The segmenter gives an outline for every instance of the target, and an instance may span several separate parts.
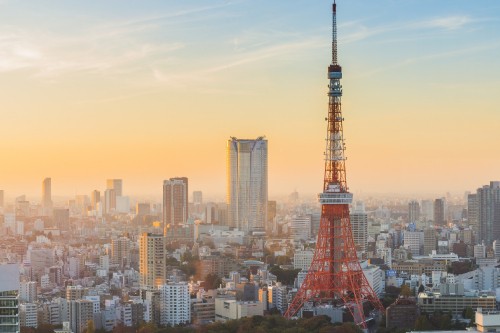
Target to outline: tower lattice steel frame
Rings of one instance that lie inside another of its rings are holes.
[[[285,314],[289,318],[296,315],[305,303],[342,305],[348,308],[356,324],[366,329],[366,321],[363,304],[368,301],[375,310],[383,311],[383,306],[366,279],[358,260],[350,222],[349,205],[352,201],[352,194],[348,192],[345,164],[345,147],[343,135],[343,120],[341,106],[342,87],[340,83],[342,76],[342,70],[337,61],[337,42],[336,5],[334,1],[332,8],[332,64],[328,67],[329,91],[329,104],[325,159],[325,167],[323,192],[318,195],[322,208],[321,221],[314,256],[306,277],[302,285]]]

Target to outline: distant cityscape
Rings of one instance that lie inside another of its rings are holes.
[[[0,190],[2,278],[10,281],[2,291],[6,296],[19,278],[19,297],[8,296],[18,305],[19,315],[12,311],[12,331],[19,331],[15,326],[36,328],[40,325],[64,326],[68,332],[84,333],[90,320],[96,329],[110,331],[118,325],[137,328],[143,323],[172,326],[182,324],[200,325],[268,313],[284,313],[304,279],[312,260],[321,217],[320,205],[303,202],[297,192],[291,193],[287,200],[278,202],[267,199],[267,140],[261,137],[253,140],[230,138],[227,142],[227,202],[205,202],[201,191],[190,191],[188,177],[173,177],[163,181],[163,202],[130,202],[123,179],[107,179],[105,190],[77,196],[63,205],[54,205],[52,199],[52,178],[44,178],[41,184],[42,198],[40,202],[29,201],[23,194],[10,203],[4,200],[4,192]],[[418,311],[425,313],[446,312],[459,319],[465,309],[488,311],[495,310],[499,299],[500,273],[497,263],[500,256],[500,182],[492,181],[489,185],[479,186],[475,193],[465,192],[463,196],[416,200],[373,199],[352,203],[350,219],[357,253],[369,284],[382,300],[391,300],[389,292],[407,285],[413,297],[392,299],[393,304],[387,304],[387,327],[413,327]],[[314,308],[315,314],[328,314],[337,319],[342,317],[336,309]]]

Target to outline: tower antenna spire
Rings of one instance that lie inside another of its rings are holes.
[[[333,65],[337,65],[337,34],[336,13],[336,4],[335,0],[332,6],[332,63]]]

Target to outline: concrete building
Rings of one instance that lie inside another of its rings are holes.
[[[303,241],[308,240],[311,236],[311,215],[307,216],[301,216],[295,217],[290,221],[289,230],[290,237],[296,241]]]
[[[189,289],[187,283],[168,283],[158,287],[160,294],[160,325],[173,326],[183,324],[189,324],[191,321],[191,306],[189,293]]]
[[[18,299],[19,287],[19,268],[17,264],[4,264],[0,266],[0,310],[2,323],[1,327],[2,333],[16,333],[20,332],[19,315],[19,303]]]
[[[496,309],[496,300],[494,295],[471,293],[465,293],[463,284],[442,284],[439,286],[440,292],[423,292],[418,294],[418,305],[422,313],[433,313],[437,311],[447,312],[453,315],[460,315],[465,308],[470,307],[475,311],[479,308],[482,308],[483,310],[492,311]]]
[[[418,201],[414,200],[413,200],[409,202],[408,207],[408,222],[411,223],[415,223],[419,221],[420,221],[420,205]]]
[[[94,319],[94,311],[93,313],[94,303],[88,300],[78,299],[70,302],[70,317],[71,329],[73,333],[85,333],[86,329],[88,325],[88,322]]]
[[[42,203],[41,201],[44,216],[50,216],[52,213],[52,209],[51,186],[51,178],[45,178],[42,183]]]
[[[443,198],[439,198],[434,200],[434,224],[440,226],[442,226],[446,224],[445,209],[445,199]]]
[[[58,229],[61,230],[70,230],[70,228],[69,209],[65,208],[54,208],[53,211],[53,226]]]
[[[254,231],[263,231],[267,220],[268,182],[268,142],[264,137],[260,137],[254,140],[238,139],[233,137],[227,141],[227,198],[229,221],[229,226],[236,228],[243,231],[248,234]]]
[[[35,303],[37,300],[37,282],[33,281],[21,281],[19,287],[19,300],[20,302],[31,303]]]
[[[415,327],[415,323],[419,315],[419,309],[416,302],[415,298],[410,298],[402,297],[397,299],[394,303],[387,307],[386,312],[386,328],[411,329]]]
[[[424,233],[420,231],[405,231],[404,234],[404,247],[410,250],[413,256],[417,256],[422,254],[423,250],[424,240]]]
[[[116,211],[116,199],[117,197],[115,189],[109,189],[109,188],[104,191],[104,200],[103,211],[102,209],[103,214],[110,214]]]
[[[308,270],[312,262],[314,256],[314,252],[311,250],[302,250],[300,251],[296,251],[294,255],[294,259],[293,266],[294,264],[294,269],[297,269]]]
[[[19,319],[21,327],[28,327],[37,328],[38,326],[38,318],[37,305],[33,303],[24,303],[19,305]]]
[[[173,229],[186,223],[188,218],[188,178],[184,177],[178,177],[163,181],[163,219],[164,235],[168,237],[170,233],[175,234],[175,231],[168,231],[169,228]]]
[[[467,221],[469,225],[473,230],[477,232],[479,231],[478,214],[478,209],[477,194],[468,194],[467,199]]]
[[[476,328],[478,332],[500,332],[500,311],[485,311],[484,312],[482,308],[478,308],[475,314],[475,318]]]
[[[484,241],[486,245],[491,245],[493,241],[500,238],[500,181],[491,181],[490,185],[486,185],[481,188],[477,189],[477,209],[479,232],[479,242]]]
[[[264,314],[263,303],[256,301],[248,301],[246,302],[233,300],[222,298],[215,298],[215,321],[221,321],[234,320],[246,317],[261,316]]]
[[[215,301],[200,301],[198,302],[192,302],[192,323],[195,325],[204,325],[215,321]]]
[[[112,239],[112,248],[111,246],[112,254],[112,263],[117,266],[122,270],[130,264],[130,254],[131,242],[129,238],[125,237],[121,237],[117,239]]]
[[[359,257],[366,252],[367,239],[368,235],[368,216],[365,210],[364,202],[358,201],[354,207],[353,212],[350,213],[350,219],[353,237],[357,252]]]
[[[375,265],[370,265],[367,261],[363,261],[361,265],[363,272],[370,286],[373,290],[380,298],[385,291],[385,272]]]
[[[165,284],[166,270],[166,265],[165,238],[163,235],[159,235],[147,233],[143,233],[140,237],[139,259],[140,281],[140,285],[141,289],[150,290],[156,290],[158,286]]]
[[[431,228],[428,228],[424,230],[424,248],[423,255],[428,255],[437,250],[437,235],[435,229]]]
[[[84,289],[81,285],[73,286],[72,287],[71,285],[66,287],[66,299],[67,301],[71,301],[76,300],[84,298],[83,297],[86,293],[86,289]]]
[[[118,196],[123,196],[123,183],[122,179],[107,179],[106,184],[106,189],[110,190],[114,190],[115,195]]]

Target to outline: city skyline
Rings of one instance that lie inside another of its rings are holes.
[[[324,14],[331,1],[289,3],[285,6],[261,1],[217,1],[207,5],[201,2],[153,2],[139,6],[129,3],[119,8],[110,3],[58,4],[57,9],[42,2],[22,3],[3,0],[0,30],[0,86],[4,92],[0,104],[5,119],[0,126],[4,139],[0,145],[3,155],[0,171],[0,186],[8,199],[23,194],[39,197],[41,179],[52,177],[52,197],[81,194],[104,188],[106,178],[124,178],[126,194],[161,196],[163,180],[176,175],[189,177],[192,189],[223,198],[225,194],[225,143],[229,137],[256,137],[265,134],[269,141],[269,197],[294,192],[313,194],[321,192],[324,144],[324,111],[327,104],[325,70],[329,55],[329,16]],[[500,3],[485,0],[480,7],[465,1],[412,1],[385,1],[342,2],[344,19],[339,25],[341,51],[338,56],[346,74],[344,104],[349,189],[355,196],[365,193],[436,193],[474,191],[481,185],[497,179],[500,157],[494,153],[500,134],[495,128],[500,116],[496,111],[500,45],[497,41]]]

